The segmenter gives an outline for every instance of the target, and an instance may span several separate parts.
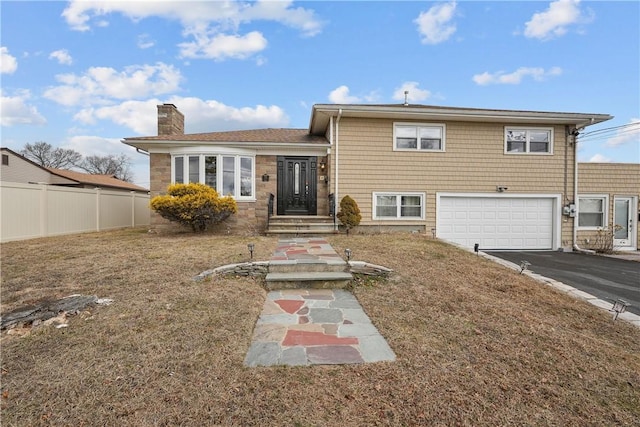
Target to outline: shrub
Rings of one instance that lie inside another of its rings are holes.
[[[189,184],[175,184],[168,187],[167,194],[154,197],[150,202],[150,207],[161,215],[162,217],[189,227],[195,232],[205,231],[209,226],[217,224],[225,220],[232,214],[237,213],[237,203],[231,196],[220,197],[215,189],[203,184],[195,183]]]
[[[361,216],[359,208],[355,200],[350,197],[351,196],[346,195],[342,199],[340,203],[340,211],[337,213],[337,217],[346,228],[348,235],[350,229],[354,227],[358,226],[361,220]]]

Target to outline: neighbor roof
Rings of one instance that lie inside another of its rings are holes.
[[[56,175],[73,180],[81,184],[91,185],[121,189],[142,192],[148,192],[148,190],[144,188],[128,182],[118,179],[114,175],[94,174],[90,174],[67,170],[52,168],[46,168],[47,170]]]

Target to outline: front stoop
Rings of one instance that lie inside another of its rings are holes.
[[[269,221],[269,225],[266,231],[266,235],[311,235],[332,234],[336,233],[333,218],[330,216],[272,216]]]

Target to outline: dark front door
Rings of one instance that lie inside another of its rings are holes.
[[[277,201],[277,215],[316,215],[317,211],[317,157],[289,157],[279,156],[278,160],[277,183],[278,188]]]

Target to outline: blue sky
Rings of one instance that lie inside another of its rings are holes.
[[[148,159],[120,142],[123,137],[156,134],[156,104],[172,102],[186,115],[186,133],[271,127],[307,128],[313,103],[401,103],[406,89],[412,103],[448,106],[612,114],[615,119],[587,130],[617,128],[583,136],[579,146],[579,161],[640,162],[640,1],[556,1],[496,2],[474,1],[442,2],[395,1],[303,2],[270,1],[256,2],[86,1],[54,2],[6,1],[1,2],[1,92],[2,146],[18,150],[28,143],[43,141],[88,155],[129,154],[137,184],[148,187]]]

